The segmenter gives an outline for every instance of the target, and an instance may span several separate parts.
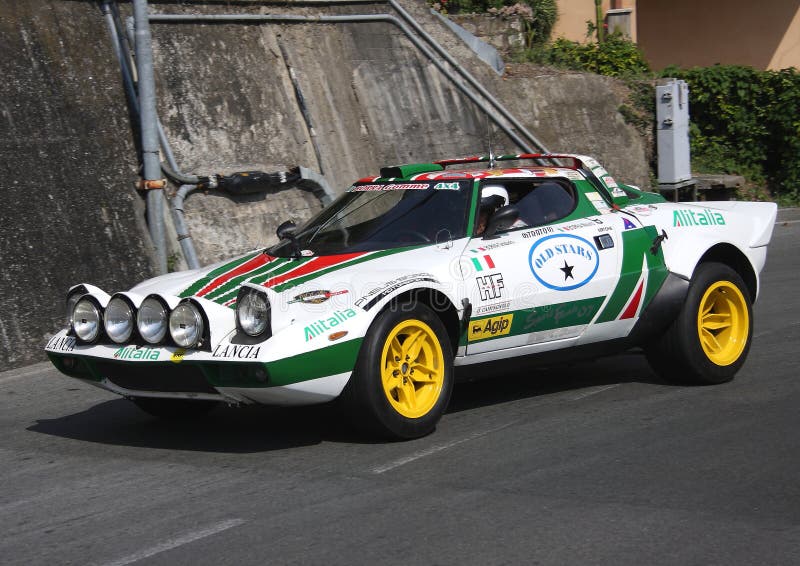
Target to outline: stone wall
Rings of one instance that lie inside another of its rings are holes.
[[[152,24],[159,112],[181,168],[188,173],[228,172],[239,169],[277,170],[297,164],[322,172],[337,192],[383,165],[486,152],[488,118],[446,80],[397,28],[385,23],[309,24]],[[7,200],[0,213],[3,226],[0,248],[4,268],[0,280],[0,370],[44,359],[42,346],[63,323],[63,298],[70,285],[87,281],[114,293],[152,274],[151,244],[144,225],[143,202],[132,186],[137,177],[136,149],[118,70],[99,5],[89,0],[5,0],[0,10],[0,71],[5,80],[0,83],[0,185]],[[575,74],[541,74],[533,68],[500,79],[431,14],[425,1],[402,0],[407,10],[551,149],[594,154],[619,179],[641,184],[648,178],[642,140],[621,118],[615,84],[606,78]],[[301,221],[321,207],[309,191],[290,190],[233,199],[217,194],[190,194],[185,203],[187,221],[202,260],[208,262],[273,241],[275,226],[289,216]],[[375,13],[388,11],[386,4],[341,6],[333,8],[255,3],[252,10],[300,14]],[[244,3],[175,4],[160,1],[151,5],[151,12],[189,10],[209,12],[248,9]],[[316,136],[301,117],[288,69],[293,68]],[[492,144],[497,151],[517,151],[513,143],[495,131]]]

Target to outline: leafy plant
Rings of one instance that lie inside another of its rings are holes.
[[[516,61],[526,61],[568,69],[586,71],[613,77],[640,75],[651,71],[637,45],[617,32],[606,37],[603,43],[581,43],[559,38],[550,44],[524,50],[514,55]]]
[[[691,121],[690,133],[692,156],[695,169],[711,172],[739,174],[756,183],[767,183],[774,194],[782,199],[796,201],[800,195],[800,74],[795,68],[778,71],[761,71],[749,67],[716,65],[705,68],[682,69],[671,67],[661,71],[661,75],[685,80],[689,84]]]

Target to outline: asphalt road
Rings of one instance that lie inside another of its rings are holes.
[[[65,377],[43,364],[0,373],[0,564],[170,564],[441,564],[786,565],[800,562],[800,293],[800,221],[777,225],[755,318],[755,336],[748,361],[733,383],[712,387],[678,387],[661,382],[637,353],[541,372],[525,372],[457,386],[451,406],[434,435],[410,443],[368,444],[339,424],[327,407],[282,410],[267,408],[221,409],[200,423],[176,425],[157,422],[124,400]]]

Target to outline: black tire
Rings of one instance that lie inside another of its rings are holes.
[[[340,399],[342,407],[351,423],[371,436],[401,440],[423,437],[433,431],[448,405],[453,387],[453,358],[452,347],[444,325],[431,309],[424,305],[407,303],[391,307],[377,316],[365,336],[354,371]],[[405,361],[394,355],[397,347],[409,348]]]
[[[149,414],[156,417],[167,420],[188,420],[204,416],[219,404],[217,401],[205,400],[175,399],[137,397],[132,399],[133,403],[137,405],[140,409]]]
[[[701,385],[721,384],[731,380],[744,363],[750,347],[752,336],[752,298],[741,277],[732,269],[726,265],[718,263],[704,263],[698,266],[692,278],[687,296],[679,314],[663,335],[645,348],[647,358],[652,368],[666,380],[677,383]]]

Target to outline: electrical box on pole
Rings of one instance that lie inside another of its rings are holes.
[[[668,78],[660,81],[656,88],[657,147],[658,155],[658,181],[660,185],[684,185],[691,180],[691,168],[689,138],[689,92],[686,81]]]

